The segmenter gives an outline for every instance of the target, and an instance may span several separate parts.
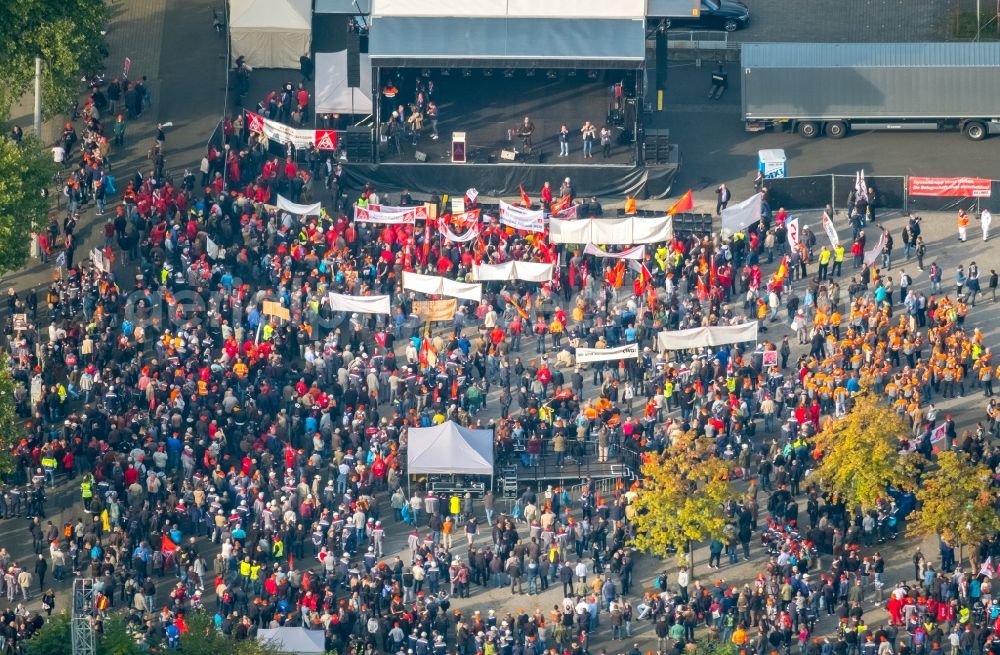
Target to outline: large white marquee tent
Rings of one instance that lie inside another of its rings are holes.
[[[312,25],[312,0],[230,0],[230,33],[233,58],[244,56],[252,68],[298,68],[300,56],[310,53]]]

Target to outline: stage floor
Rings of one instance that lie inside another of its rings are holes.
[[[435,86],[432,98],[439,106],[439,140],[432,140],[428,123],[415,143],[407,136],[401,140],[401,157],[391,152],[386,143],[380,143],[380,159],[386,162],[416,162],[416,151],[426,153],[428,163],[450,163],[452,132],[465,132],[469,161],[477,163],[500,161],[500,152],[513,146],[522,151],[521,138],[507,139],[508,130],[518,127],[527,115],[535,125],[533,140],[533,157],[526,159],[530,163],[539,163],[538,154],[542,155],[540,163],[553,165],[566,164],[582,165],[589,164],[633,166],[635,161],[634,143],[623,145],[618,141],[623,129],[612,127],[612,149],[610,158],[603,157],[598,139],[594,146],[594,158],[583,158],[580,129],[586,120],[596,124],[598,133],[607,122],[612,100],[612,84],[625,80],[625,89],[634,84],[625,73],[601,72],[598,79],[591,81],[583,70],[570,78],[562,71],[557,79],[548,79],[542,69],[529,78],[522,69],[509,78],[496,69],[491,77],[485,77],[482,71],[473,69],[471,77],[463,77],[461,69],[452,69],[450,76],[442,76],[438,70],[430,78]],[[405,104],[412,101],[417,70],[393,71],[400,93],[395,104]],[[568,157],[559,157],[558,133],[564,122],[570,130],[570,153]],[[388,71],[382,71],[383,86]]]

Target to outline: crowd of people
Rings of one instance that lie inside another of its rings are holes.
[[[789,249],[786,212],[765,210],[760,222],[734,235],[681,233],[650,248],[637,266],[548,241],[545,233],[512,229],[469,196],[465,207],[487,216],[471,240],[447,236],[474,228],[432,198],[443,222],[355,223],[351,207],[389,203],[372,185],[349,191],[335,178],[333,202],[318,214],[295,214],[277,208],[279,194],[301,203],[322,193],[309,185],[317,170],[267,155],[265,140],[247,138],[239,117],[223,128],[225,142],[207,152],[199,185],[191,172],[175,183],[166,172],[162,126],[148,168],[123,183],[98,247],[83,259],[75,255],[78,213],[93,205],[102,214],[112,199],[106,124],[91,110],[80,138],[64,138],[67,210],[37,236],[38,257],[60,260],[47,292],[8,290],[7,341],[25,435],[14,447],[15,471],[0,503],[0,517],[31,517],[32,571],[1,554],[6,592],[28,601],[34,583],[83,575],[95,579],[94,615],[125,608],[138,635],[152,645],[184,638],[184,614],[204,609],[235,639],[251,638],[260,628],[302,625],[324,630],[329,649],[362,653],[586,653],[597,635],[624,652],[639,621],[652,621],[658,652],[682,652],[699,630],[753,654],[798,648],[802,655],[937,655],[947,639],[964,654],[1000,649],[989,637],[997,609],[984,574],[960,569],[945,543],[939,568],[920,555],[914,581],[887,582],[880,545],[895,537],[901,513],[894,500],[863,516],[806,483],[812,434],[847,412],[862,386],[883,397],[911,423],[913,448],[931,456],[939,416],[932,399],[991,390],[996,364],[981,332],[965,323],[980,290],[975,262],[955,274],[956,293],[942,292],[938,262],[930,264],[931,294],[920,292],[904,267],[893,280],[890,238],[876,260],[865,256],[866,213],[853,212],[860,254],[846,272],[844,245],[819,246],[809,230]],[[757,577],[743,585],[700,579],[684,568],[643,590],[633,579],[631,502],[642,486],[522,489],[509,507],[489,492],[437,496],[424,479],[406,483],[407,430],[449,421],[494,428],[499,460],[532,466],[550,455],[561,466],[567,456],[605,462],[623,452],[661,451],[678,431],[708,435],[750,488],[729,508],[728,538],[709,544],[712,571],[751,557],[755,533],[768,556]],[[551,262],[557,271],[550,282],[484,282],[482,302],[460,301],[451,322],[430,326],[413,307],[424,296],[402,289],[402,273],[415,271],[470,282],[474,263]],[[744,323],[790,324],[791,338],[667,355],[657,348],[658,331]],[[959,436],[950,416],[942,447],[960,447],[995,468],[999,410],[992,398],[980,430]],[[463,600],[499,587],[530,596],[562,588],[551,611],[528,598],[522,611],[475,610]],[[46,489],[66,481],[79,486],[79,516],[58,526],[46,514]],[[329,293],[391,296],[390,316],[332,311]],[[572,366],[575,347],[608,348],[631,344],[641,351],[636,359]],[[262,109],[281,118],[308,109],[308,99],[286,88]],[[39,623],[21,606],[2,638],[15,645]],[[905,228],[906,256],[925,257],[917,216]],[[886,597],[892,621],[877,629],[866,621]],[[824,612],[837,617],[837,630],[816,630]],[[993,541],[979,547],[980,559],[999,554]],[[778,365],[764,365],[765,351],[778,351]]]

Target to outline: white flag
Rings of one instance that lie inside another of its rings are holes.
[[[883,251],[885,244],[886,234],[884,231],[880,233],[879,241],[874,245],[872,249],[864,253],[864,263],[869,266],[870,266],[876,262]]]
[[[979,573],[991,579],[993,578],[993,571],[992,558],[990,555],[984,562]]]
[[[787,231],[787,238],[789,246],[793,251],[798,251],[800,241],[799,220],[797,217],[788,220],[786,225]]]
[[[865,179],[865,174],[863,169],[856,173],[855,195],[857,200],[864,200],[865,202],[869,201],[867,190],[867,185]]]
[[[945,439],[947,430],[947,423],[943,423],[932,431],[930,439],[931,443],[937,443],[942,441]]]
[[[735,205],[723,209],[721,213],[721,225],[723,229],[733,233],[743,231],[760,220],[762,208],[762,194],[758,193]]]
[[[837,247],[840,243],[839,237],[831,217],[824,211],[822,218],[822,225],[833,247]]]
[[[206,253],[209,258],[215,260],[222,258],[223,249],[210,238],[206,238]]]

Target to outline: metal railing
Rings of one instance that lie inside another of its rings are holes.
[[[678,49],[705,50],[717,49],[721,50],[738,49],[740,44],[729,40],[729,33],[724,31],[696,30],[667,30],[668,48]]]

